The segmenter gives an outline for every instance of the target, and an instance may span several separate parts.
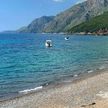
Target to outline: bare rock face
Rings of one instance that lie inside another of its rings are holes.
[[[108,5],[108,0],[104,0],[104,6],[107,7]]]
[[[91,18],[102,14],[106,11],[108,11],[108,0],[88,0],[84,2],[74,6],[67,10],[59,14],[55,17],[53,21],[50,22],[46,25],[44,30],[47,32],[58,32],[65,31],[71,27],[72,27],[81,23],[90,19]]]
[[[71,7],[71,8],[68,9],[63,12],[59,13],[59,14],[52,18],[49,19],[51,20],[46,20],[43,22],[42,18],[39,18],[34,21],[30,24],[29,25],[26,29],[26,31],[31,32],[64,32],[73,27],[74,26],[75,26],[96,16],[103,14],[106,11],[108,11],[108,0],[88,0],[84,2]],[[24,31],[23,29],[22,32]],[[46,19],[48,19],[47,17]]]
[[[87,3],[88,3],[88,7],[91,9],[96,8],[100,8],[101,5],[101,8],[104,4],[104,0],[88,0]]]
[[[93,13],[99,13],[100,11],[100,13],[108,10],[107,8],[105,11],[106,6],[108,9],[108,0],[87,0],[87,9],[90,11],[94,11],[92,10],[96,11]]]

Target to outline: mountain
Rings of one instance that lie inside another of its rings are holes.
[[[101,14],[105,11],[108,11],[108,0],[88,0],[84,2],[76,5],[65,11],[57,15],[53,20],[54,21],[49,22],[46,26],[45,31],[48,32],[62,32],[60,31],[64,32],[69,29],[69,28],[77,25],[92,18],[93,17],[94,17]]]
[[[90,20],[80,24],[74,27],[73,27],[69,30],[67,31],[70,33],[89,33],[104,34],[108,34],[108,12],[105,12],[104,14],[97,16],[91,19]]]
[[[57,32],[55,33],[61,32],[65,32],[69,29],[81,23],[89,20],[94,17],[102,14],[106,11],[108,11],[108,0],[88,0],[82,3],[78,4],[77,4],[66,10],[65,11],[58,14],[54,17],[48,18],[49,17],[45,18],[47,20],[43,21],[44,18],[42,17],[35,20],[24,30],[21,31],[24,32],[52,32]],[[48,21],[47,18],[49,19]]]
[[[18,30],[18,32],[26,32],[35,33],[39,33],[43,32],[43,30],[46,24],[52,20],[53,20],[54,16],[43,16],[39,18],[38,18],[31,22],[32,23],[27,26],[28,27],[23,27]]]

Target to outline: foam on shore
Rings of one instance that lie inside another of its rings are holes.
[[[20,92],[18,93],[25,94],[39,90],[40,90],[44,87],[42,86],[41,86],[31,89],[27,89],[22,91],[18,91]]]
[[[62,85],[58,86],[54,89],[51,86],[51,89],[47,88],[47,93],[43,88],[42,92],[32,94],[24,96],[25,97],[15,98],[11,100],[7,101],[5,101],[1,102],[0,108],[16,108],[14,107],[21,108],[61,108],[59,107],[63,108],[70,107],[72,106],[73,108],[76,107],[78,108],[82,106],[87,105],[87,107],[92,107],[92,104],[90,103],[96,103],[97,106],[97,103],[98,99],[106,102],[104,103],[108,103],[104,100],[108,99],[108,85],[107,87],[108,79],[108,71],[102,71],[104,72],[97,73],[92,76],[82,76],[82,78],[80,81],[79,79],[77,83],[74,82],[74,84],[72,83]],[[28,90],[30,91],[32,90],[42,89],[41,85],[40,87],[36,87],[35,89]],[[27,91],[22,91],[25,92]],[[100,76],[101,74],[101,78]],[[99,107],[101,107],[102,105]]]
[[[74,77],[78,77],[77,73],[76,75],[75,73]]]
[[[101,70],[105,69],[105,66],[101,66],[100,65],[99,70]]]
[[[89,70],[88,73],[90,73],[95,72],[93,70]]]

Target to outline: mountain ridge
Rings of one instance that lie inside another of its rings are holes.
[[[54,17],[55,16],[43,16],[39,18],[37,18],[30,23],[27,27],[23,27],[16,31],[20,32],[24,32],[35,33],[39,33],[43,32],[44,27],[46,24],[47,23],[51,21]]]
[[[73,27],[69,30],[68,29],[68,33],[78,33],[82,34],[80,33],[87,34],[94,34],[103,35],[107,35],[108,33],[108,12],[104,12],[103,14],[95,17],[88,21],[82,23],[78,25]]]
[[[106,11],[108,11],[108,0],[87,0],[87,1],[77,4],[62,12],[58,14],[49,20],[47,22],[47,18],[51,17],[50,16],[46,18],[46,21],[44,22],[42,21],[42,17],[34,20],[34,21],[25,28],[25,31],[24,30],[24,28],[22,31],[20,30],[19,32],[31,32],[37,33],[39,32],[54,33],[65,32],[71,28],[94,17],[102,14]],[[42,23],[38,24],[38,20],[41,19]]]

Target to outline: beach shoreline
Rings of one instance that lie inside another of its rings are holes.
[[[52,85],[46,86],[46,87],[38,91],[24,95],[12,99],[1,101],[0,104],[0,108],[36,108],[72,108],[76,107],[75,108],[79,107],[79,108],[83,105],[85,105],[85,107],[90,104],[93,103],[99,102],[100,103],[104,100],[105,101],[107,101],[107,99],[100,98],[102,97],[96,95],[100,93],[100,91],[106,93],[108,89],[107,85],[108,81],[107,82],[108,75],[108,71],[104,70],[98,70],[98,71],[91,73],[81,75],[74,80],[66,80],[68,81],[63,83]],[[100,101],[101,99],[101,102]]]
[[[91,77],[95,76],[99,74],[101,74],[101,72],[104,72],[108,70],[105,68],[101,68],[103,69],[92,70],[88,70],[85,72],[81,73],[77,73],[73,75],[74,74],[67,76],[66,76],[63,78],[56,81],[50,82],[43,85],[41,85],[37,87],[29,89],[21,90],[23,91],[17,91],[19,92],[15,95],[8,96],[3,98],[0,98],[0,102],[2,102],[12,100],[23,97],[24,96],[28,96],[29,95],[37,93],[35,94],[37,94],[44,91],[51,89],[56,88],[60,86],[66,86],[64,85],[74,84],[81,81]]]

